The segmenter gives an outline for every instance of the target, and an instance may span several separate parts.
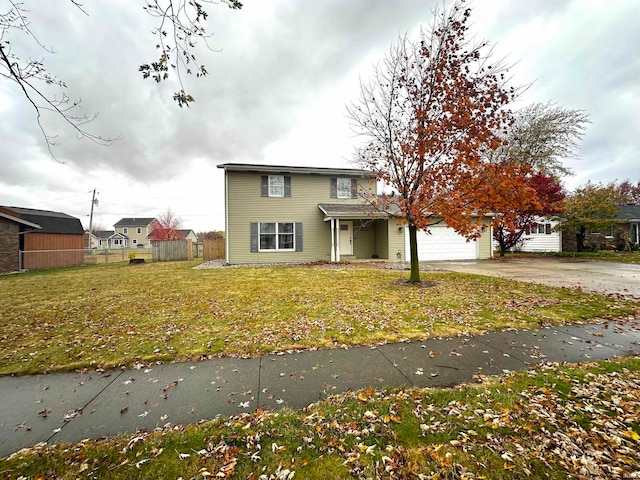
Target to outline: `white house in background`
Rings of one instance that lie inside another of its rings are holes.
[[[89,238],[89,248],[95,248],[99,249],[110,248],[125,248],[128,246],[127,237],[119,233],[112,231],[94,231]],[[90,236],[87,232],[84,236]]]
[[[523,235],[521,239],[521,246],[515,249],[516,251],[533,253],[558,252],[562,252],[562,232],[554,230],[558,222],[543,218],[538,218],[536,224]],[[493,240],[494,250],[500,249],[496,240]]]

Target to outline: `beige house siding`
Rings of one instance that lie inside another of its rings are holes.
[[[151,248],[151,242],[148,236],[151,232],[151,229],[149,225],[140,225],[136,226],[120,226],[114,227],[115,233],[119,233],[127,237],[127,247],[134,248],[140,244],[147,248]],[[140,229],[140,233],[138,233],[138,229]]]
[[[407,257],[405,250],[405,231],[408,236],[408,232],[404,226],[400,217],[390,217],[387,224],[388,232],[387,236],[388,238],[388,255],[386,258],[393,260],[398,260],[398,252],[400,252],[400,260],[405,261]]]
[[[376,234],[373,225],[366,226],[366,219],[365,221],[365,225],[358,220],[353,220],[354,253],[355,257],[359,259],[371,259],[375,253],[377,255],[376,242]]]
[[[478,240],[478,253],[479,259],[487,259],[492,257],[492,230],[489,219],[485,219],[482,223],[486,226],[485,227],[481,234],[481,236]]]
[[[257,172],[228,171],[226,173],[225,186],[227,203],[226,207],[227,253],[227,262],[232,264],[247,263],[295,262],[322,260],[330,260],[331,250],[331,234],[330,223],[324,221],[324,216],[317,206],[320,203],[339,203],[360,204],[362,199],[346,199],[330,198],[330,176],[291,173],[291,197],[261,197],[261,174]],[[251,252],[250,235],[250,226],[251,222],[295,222],[302,223],[302,234],[303,250],[299,252]],[[358,178],[358,192],[367,191],[375,194],[375,180]]]
[[[388,228],[389,220],[377,220],[374,225],[375,225],[376,249],[376,253],[380,259],[388,259],[389,255]]]

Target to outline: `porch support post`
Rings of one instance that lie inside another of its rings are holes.
[[[493,239],[493,228],[492,224],[489,224],[488,230],[489,228],[490,247],[490,258],[494,258]]]
[[[337,219],[336,220],[336,230],[337,234],[336,245],[336,262],[340,262],[340,222],[339,218]]]
[[[331,262],[335,262],[336,261],[335,240],[335,222],[334,224],[335,219],[334,218],[330,218],[331,238]]]

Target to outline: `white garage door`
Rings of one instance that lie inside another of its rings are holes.
[[[417,231],[418,255],[419,261],[448,260],[462,260],[475,259],[479,258],[478,242],[474,240],[467,242],[466,238],[458,234],[452,229],[445,226],[431,226],[429,235],[423,231]],[[410,256],[408,228],[405,233],[405,244],[408,260]]]

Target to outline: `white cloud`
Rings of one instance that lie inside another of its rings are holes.
[[[123,137],[108,148],[76,139],[75,133],[49,117],[44,119],[47,130],[58,135],[60,145],[53,150],[63,166],[51,159],[35,122],[34,112],[13,85],[0,85],[0,203],[64,211],[87,220],[93,187],[100,191],[98,213],[106,227],[124,216],[156,215],[169,206],[185,219],[185,226],[200,230],[224,228],[222,175],[217,163],[243,162],[303,165],[348,166],[356,142],[345,116],[345,105],[357,98],[359,78],[368,79],[372,64],[380,60],[399,36],[429,22],[431,8],[440,1],[402,0],[392,3],[382,0],[304,2],[247,0],[242,11],[232,11],[221,5],[210,7],[211,46],[217,51],[200,50],[200,60],[211,72],[203,80],[185,79],[196,100],[191,108],[179,109],[170,98],[177,84],[158,84],[142,78],[136,67],[157,55],[150,31],[154,24],[137,2],[107,2],[86,4],[87,16],[70,5],[27,0],[34,33],[58,52],[52,56],[31,45],[29,55],[45,58],[45,65],[67,83],[70,98],[81,98],[84,111],[101,113],[89,127],[93,133]],[[634,53],[640,41],[640,21],[634,1],[541,0],[525,2],[498,0],[471,3],[473,31],[496,44],[497,55],[508,55],[517,85],[535,81],[518,104],[553,101],[565,107],[587,110],[593,123],[588,128],[581,149],[581,160],[569,162],[578,174],[566,182],[573,187],[588,180],[640,179],[638,142],[640,98],[640,57]]]

